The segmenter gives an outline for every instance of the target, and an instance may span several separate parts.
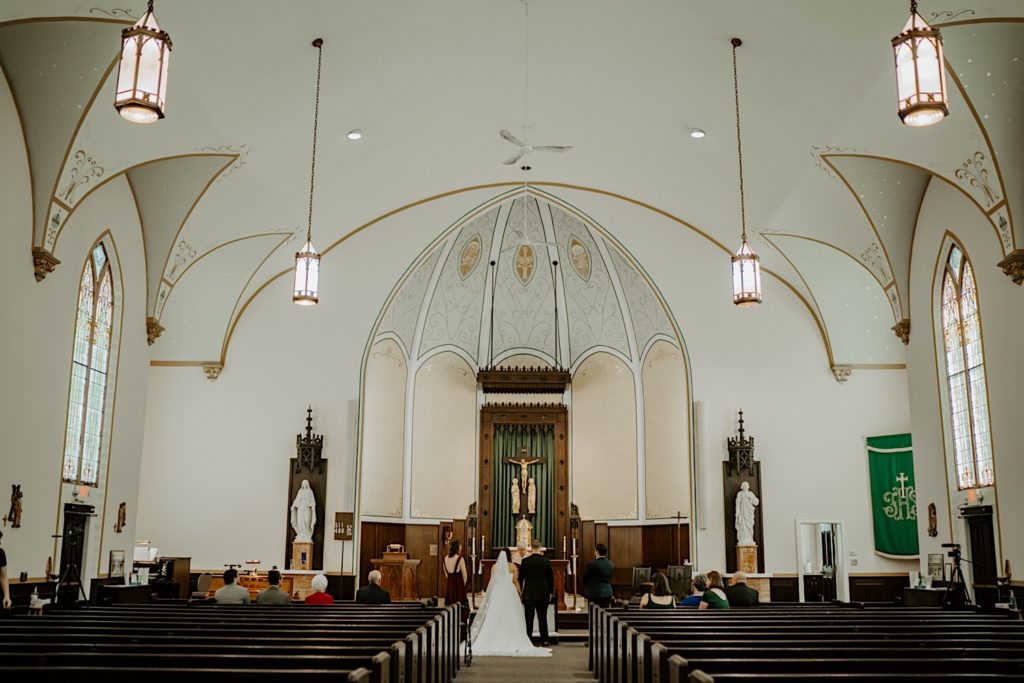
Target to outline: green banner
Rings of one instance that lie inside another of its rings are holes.
[[[911,434],[900,434],[867,438],[875,548],[877,554],[900,559],[916,558],[919,553],[916,497]]]

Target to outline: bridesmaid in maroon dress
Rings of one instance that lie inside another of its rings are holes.
[[[449,547],[448,555],[443,559],[442,564],[446,577],[445,605],[462,604],[462,619],[467,621],[469,614],[469,609],[466,590],[466,584],[468,580],[468,574],[465,561],[460,552],[460,541],[452,540]]]

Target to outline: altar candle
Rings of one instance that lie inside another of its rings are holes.
[[[572,548],[572,553],[574,557],[576,554],[576,547],[577,541],[575,537],[574,536]]]
[[[563,536],[563,556],[566,552],[566,548],[567,550],[566,543],[566,536]]]
[[[474,537],[470,540],[472,540],[472,549],[471,554],[474,555],[476,554],[476,538]]]
[[[481,539],[481,556],[485,555],[486,541],[486,536],[482,534]]]

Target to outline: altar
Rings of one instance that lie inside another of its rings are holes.
[[[569,608],[565,599],[565,587],[568,570],[569,561],[564,559],[550,559],[554,576],[556,603],[555,601],[557,611],[567,611]],[[490,579],[490,575],[496,560],[490,559],[484,559],[481,561],[482,569],[482,582],[479,587],[485,591]]]

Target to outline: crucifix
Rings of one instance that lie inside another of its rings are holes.
[[[528,472],[527,467],[532,464],[540,463],[544,459],[537,457],[531,458],[527,456],[527,447],[523,446],[520,451],[520,456],[518,459],[514,458],[504,458],[503,463],[508,464],[520,465],[521,470],[520,475],[519,498],[519,505],[514,507],[518,507],[525,514],[534,514],[529,505],[528,478]]]

